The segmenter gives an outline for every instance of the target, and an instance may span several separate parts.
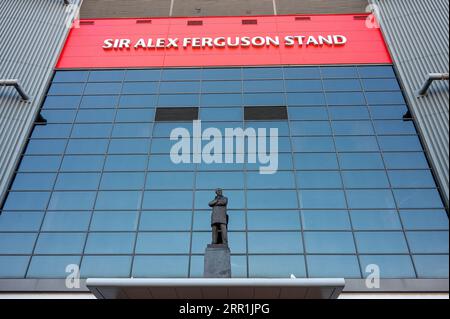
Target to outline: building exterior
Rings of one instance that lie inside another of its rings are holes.
[[[448,1],[373,2],[382,30],[366,11],[367,1],[229,1],[233,4],[224,6],[224,1],[126,1],[84,1],[81,5],[81,19],[69,30],[67,23],[73,20],[80,3],[46,0],[26,6],[24,1],[5,1],[1,13],[7,31],[1,37],[2,63],[0,78],[18,78],[32,99],[24,103],[11,87],[0,88],[2,208],[0,219],[0,290],[7,296],[27,296],[38,292],[59,293],[63,296],[92,296],[83,281],[88,278],[202,278],[204,247],[210,242],[209,203],[214,189],[221,186],[229,200],[229,235],[233,278],[344,278],[346,282],[342,297],[397,296],[448,296],[448,81],[433,83],[427,95],[419,98],[415,94],[429,73],[448,73],[448,10]],[[214,158],[206,144],[215,136],[214,152],[227,147],[227,128],[254,130],[256,148],[226,150]],[[187,136],[183,163],[176,162],[177,154],[170,153],[178,139],[169,138],[176,128]],[[82,281],[81,288],[67,287],[66,278],[78,270]],[[365,279],[379,273],[381,287],[371,288]],[[13,17],[18,14],[30,15],[29,24]],[[404,28],[411,20],[414,15],[414,28]]]

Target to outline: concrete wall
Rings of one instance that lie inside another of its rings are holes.
[[[45,94],[48,83],[51,77],[56,60],[66,37],[71,21],[82,0],[71,0],[72,5],[66,6],[63,0],[0,0],[0,79],[19,79],[22,87],[31,98],[29,102],[23,102],[13,87],[0,87],[0,204],[3,200],[6,190],[19,160],[21,152]]]
[[[378,6],[382,30],[392,55],[407,97],[413,117],[423,140],[445,201],[448,209],[449,200],[449,81],[437,81],[433,83],[425,97],[417,97],[416,92],[424,82],[428,73],[438,73],[449,72],[449,0],[372,0],[372,3]]]

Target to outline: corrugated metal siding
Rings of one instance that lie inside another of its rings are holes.
[[[441,73],[449,71],[449,0],[370,0],[374,4],[379,6],[381,26],[392,55],[401,80],[404,86],[412,113],[426,147],[448,208],[449,198],[449,81],[435,81],[425,97],[417,98],[416,92],[424,82],[428,73]]]
[[[66,6],[63,0],[0,0],[0,79],[19,79],[22,87],[31,98],[29,102],[23,102],[13,87],[0,87],[0,203],[3,201],[8,184],[19,159],[21,151],[25,143],[34,119],[39,108],[59,53],[68,32],[67,23],[71,21],[82,0],[71,0],[72,5]]]

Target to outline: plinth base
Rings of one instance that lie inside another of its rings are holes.
[[[220,244],[209,244],[205,250],[204,261],[204,278],[231,278],[231,273],[230,250],[228,245]]]

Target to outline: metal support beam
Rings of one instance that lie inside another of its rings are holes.
[[[24,101],[28,101],[30,99],[28,95],[25,92],[20,85],[18,80],[16,79],[7,79],[3,80],[0,80],[0,86],[13,86],[17,91],[21,97]]]
[[[425,82],[419,91],[417,92],[418,96],[422,96],[426,95],[427,92],[433,81],[438,80],[449,80],[449,73],[429,73]]]

